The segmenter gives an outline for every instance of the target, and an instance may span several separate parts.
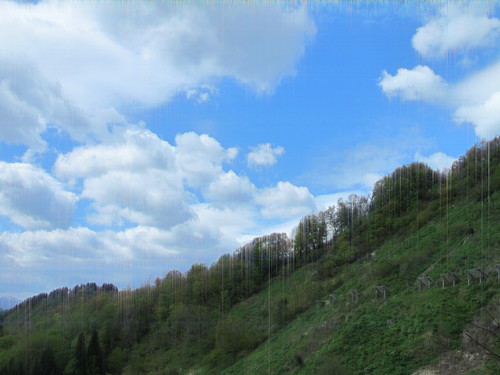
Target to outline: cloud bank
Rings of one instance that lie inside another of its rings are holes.
[[[296,74],[296,65],[316,31],[315,24],[304,6],[278,4],[264,7],[235,4],[202,4],[196,7],[165,3],[63,2],[50,0],[34,3],[0,1],[0,142],[23,146],[23,163],[0,162],[0,217],[22,230],[0,233],[0,285],[7,285],[27,270],[33,275],[23,288],[34,292],[71,284],[76,279],[85,282],[90,279],[138,285],[145,281],[145,274],[156,277],[166,270],[199,262],[210,262],[223,252],[232,251],[248,236],[263,234],[262,218],[278,221],[308,213],[312,205],[309,189],[286,182],[260,187],[231,167],[239,155],[238,147],[225,147],[212,136],[190,132],[179,134],[171,142],[161,138],[137,118],[145,111],[166,105],[175,97],[184,97],[201,105],[219,95],[219,83],[228,79],[257,96],[271,94],[284,78]],[[270,147],[267,154],[254,157],[257,165],[273,165],[284,150]],[[70,149],[58,150],[49,142],[50,132],[68,137]],[[271,211],[264,211],[265,195],[276,200]],[[56,155],[52,165],[34,165],[49,155]],[[299,207],[291,208],[291,198],[299,198]]]
[[[182,93],[201,102],[206,101],[217,90],[216,83],[222,78],[230,78],[258,93],[270,93],[285,76],[295,75],[295,63],[304,54],[306,42],[315,34],[315,25],[304,8],[283,6],[251,7],[236,4],[225,6],[205,4],[194,7],[169,5],[165,3],[63,2],[52,0],[31,4],[23,4],[11,1],[0,2],[0,109],[8,116],[2,116],[0,141],[26,145],[36,151],[44,151],[46,146],[41,135],[50,127],[61,129],[78,141],[86,141],[89,133],[101,140],[106,134],[108,123],[123,122],[131,110],[158,107]]]

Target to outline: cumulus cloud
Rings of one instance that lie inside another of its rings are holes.
[[[498,60],[490,65],[465,77],[464,79],[454,84],[450,93],[454,102],[458,105],[468,105],[466,106],[482,104],[489,99],[495,92],[500,91],[500,60]]]
[[[47,145],[40,135],[50,127],[57,126],[69,130],[74,137],[83,140],[82,133],[90,128],[86,120],[75,106],[70,103],[63,95],[59,86],[44,79],[34,67],[25,64],[2,60],[0,56],[0,114],[0,140],[12,144],[23,144],[28,146],[34,151],[38,152],[45,151]]]
[[[204,223],[208,223],[219,230],[227,236],[227,238],[232,238],[234,242],[234,246],[228,247],[225,250],[231,251],[237,247],[247,242],[247,238],[245,234],[253,231],[258,233],[252,238],[262,234],[262,227],[257,224],[255,219],[258,214],[257,209],[251,205],[223,205],[208,203],[200,203],[192,206],[193,210],[195,211],[199,221]],[[267,234],[267,227],[265,229]]]
[[[88,217],[91,223],[107,226],[120,225],[132,223],[163,228],[169,228],[194,217],[194,213],[190,207],[198,199],[189,192],[189,188],[200,189],[206,201],[219,205],[233,205],[250,201],[256,188],[247,177],[238,176],[234,171],[224,171],[222,163],[229,163],[238,155],[237,148],[225,148],[215,139],[205,134],[200,135],[193,132],[178,134],[175,139],[175,144],[171,145],[147,129],[135,127],[115,131],[115,136],[106,143],[95,145],[78,147],[66,154],[60,155],[54,165],[53,170],[56,176],[78,186],[78,180],[83,182],[81,197],[91,200],[96,212]]]
[[[385,94],[389,97],[399,97],[403,100],[419,100],[454,108],[453,118],[456,123],[468,123],[473,125],[477,136],[484,139],[491,139],[500,133],[500,115],[498,110],[500,103],[500,64],[498,62],[453,84],[448,83],[426,66],[418,66],[411,70],[400,68],[394,76],[384,72],[379,84]]]
[[[27,231],[20,233],[0,233],[0,279],[7,281],[0,284],[0,294],[14,278],[19,283],[26,283],[23,289],[32,292],[48,291],[65,285],[69,286],[79,283],[94,281],[99,283],[112,282],[123,288],[129,286],[138,287],[147,281],[163,275],[167,271],[175,268],[185,270],[194,262],[212,262],[214,256],[237,246],[236,242],[214,227],[192,220],[167,230],[144,226],[140,226],[122,231],[105,231],[97,232],[84,227],[50,230]],[[19,274],[24,274],[28,269],[31,276],[19,279]],[[10,274],[10,270],[15,270],[15,274]]]
[[[472,125],[477,136],[484,139],[491,139],[500,133],[499,116],[497,109],[500,89],[500,62],[499,59],[487,66],[475,71],[468,71],[462,79],[457,82],[447,82],[427,66],[419,65],[412,69],[400,68],[394,76],[384,70],[378,84],[388,97],[398,97],[405,101],[423,101],[442,106],[452,111],[454,121],[459,124],[466,123]],[[452,51],[456,53],[480,47],[496,47],[500,34],[500,19],[488,16],[485,9],[479,6],[463,7],[452,5],[444,6],[437,16],[430,19],[421,27],[417,29],[412,41],[414,48],[425,57],[441,57]]]
[[[91,200],[96,211],[87,218],[93,223],[106,226],[121,225],[131,223],[168,228],[185,221],[194,215],[189,208],[190,197],[184,188],[181,172],[177,168],[175,148],[148,130],[135,128],[117,132],[116,137],[109,143],[92,146],[81,146],[66,154],[60,155],[54,165],[54,174],[69,181],[83,180],[83,188],[81,196]]]
[[[281,182],[274,188],[257,188],[248,177],[239,175],[232,170],[224,171],[223,164],[232,162],[238,153],[237,148],[224,148],[216,139],[204,134],[200,135],[192,132],[177,134],[174,146],[144,128],[131,128],[116,132],[116,136],[110,142],[92,146],[82,146],[58,157],[53,168],[55,175],[78,186],[78,181],[82,182],[81,197],[90,200],[95,211],[87,217],[89,222],[107,227],[125,225],[129,223],[165,229],[169,229],[191,220],[197,220],[195,207],[198,200],[189,189],[199,189],[206,203],[218,210],[244,205],[248,206],[250,216],[255,219],[255,205],[262,207],[261,213],[268,218],[285,218],[310,212],[315,206],[308,188],[294,186],[287,182]],[[269,146],[273,153],[280,153],[280,149]]]
[[[83,180],[82,197],[91,199],[97,212],[89,218],[94,223],[104,225],[122,225],[128,222],[167,228],[183,222],[192,217],[193,213],[189,207],[191,196],[185,189],[184,181],[193,186],[208,184],[222,173],[221,163],[236,156],[233,149],[226,150],[214,139],[208,136],[191,133],[179,134],[176,138],[176,146],[172,146],[146,129],[127,129],[108,144],[79,147],[67,154],[59,156],[54,166],[54,173],[62,178]]]
[[[0,214],[6,216],[14,223],[28,229],[51,228],[66,228],[72,223],[77,198],[75,194],[64,190],[63,185],[43,170],[27,163],[8,163],[0,161]]]
[[[205,186],[217,177],[222,171],[221,163],[225,161],[231,161],[237,156],[238,152],[236,148],[224,149],[217,140],[205,134],[199,135],[193,132],[178,134],[175,139],[176,145],[177,166],[179,167],[188,183],[192,187],[198,187]]]
[[[442,152],[437,152],[428,156],[424,156],[418,152],[417,152],[414,157],[415,160],[426,164],[435,170],[442,170],[450,168],[452,163],[457,159],[453,157],[446,154]]]
[[[212,203],[225,205],[244,204],[250,202],[256,190],[255,185],[250,181],[248,177],[243,176],[238,176],[233,170],[228,171],[230,172],[222,173],[205,188],[203,190],[203,194],[206,199]]]
[[[239,5],[172,6],[166,3],[136,4],[59,2],[50,0],[29,4],[6,1],[0,3],[0,109],[9,115],[1,119],[17,126],[1,126],[0,140],[24,144],[37,150],[44,150],[45,144],[40,136],[50,124],[62,128],[79,141],[89,132],[96,133],[105,132],[110,112],[115,111],[120,117],[130,112],[129,108],[155,107],[182,93],[203,103],[215,92],[217,80],[224,78],[234,79],[258,92],[271,92],[284,76],[294,74],[296,61],[303,55],[307,41],[315,32],[314,24],[304,7],[273,6],[267,7],[247,7]]]
[[[424,25],[418,28],[412,40],[413,47],[424,57],[437,58],[446,56],[447,53],[460,51],[467,51],[476,48],[494,45],[500,34],[500,21],[496,18],[490,17],[484,12],[476,7],[467,7],[467,9],[451,4],[443,7],[437,16],[431,19]]]
[[[93,177],[97,177],[112,171],[126,171],[141,172],[148,168],[175,169],[175,158],[174,147],[167,142],[162,140],[155,134],[145,128],[129,128],[122,131],[117,131],[114,136],[109,142],[96,145],[83,146],[77,147],[68,153],[59,155],[54,165],[53,170],[56,176],[67,179]]]
[[[217,94],[219,81],[229,79],[260,95],[271,93],[284,77],[294,75],[297,61],[303,56],[307,43],[315,35],[315,25],[305,7],[276,4],[268,7],[250,7],[240,4],[205,4],[195,7],[162,3],[146,4],[82,3],[50,0],[26,4],[10,1],[0,2],[0,110],[0,141],[26,145],[31,153],[47,151],[46,136],[49,129],[68,134],[81,145],[58,156],[51,172],[78,194],[88,224],[102,225],[105,230],[99,232],[86,228],[69,228],[78,196],[63,190],[63,185],[47,173],[16,180],[3,169],[0,213],[33,232],[0,234],[0,278],[7,274],[8,268],[23,271],[27,266],[34,275],[30,290],[45,290],[74,282],[73,273],[79,273],[82,282],[115,280],[127,274],[135,276],[135,286],[144,281],[144,272],[131,272],[142,267],[150,269],[154,278],[172,266],[148,261],[144,255],[163,261],[192,263],[196,261],[212,261],[217,252],[234,250],[243,230],[255,230],[260,207],[254,198],[262,192],[250,180],[225,167],[237,157],[239,149],[222,147],[213,137],[191,133],[179,134],[173,142],[164,141],[140,125],[129,124],[139,111],[160,106],[180,95],[203,104]],[[18,187],[29,186],[31,196],[41,196],[37,204],[22,205],[11,183]],[[297,189],[296,196],[305,205],[310,204]],[[61,277],[56,283],[51,274]],[[116,229],[122,225],[129,229]]]
[[[389,97],[399,97],[403,100],[408,101],[422,100],[427,101],[441,101],[445,96],[447,89],[447,83],[440,76],[436,74],[427,66],[418,65],[412,69],[400,68],[395,75],[391,75],[386,71],[384,71],[379,81],[379,85],[384,93]]]
[[[455,121],[459,123],[470,123],[474,126],[476,134],[480,137],[486,139],[491,139],[500,134],[500,91],[497,91],[487,100],[483,104],[468,106],[460,106],[455,112]]]
[[[252,148],[252,151],[247,154],[247,162],[250,167],[267,166],[272,166],[277,162],[277,158],[283,154],[284,154],[285,150],[283,147],[279,146],[274,147],[269,143],[264,143]]]
[[[263,189],[256,195],[255,200],[261,207],[261,212],[264,217],[273,218],[286,218],[308,214],[316,210],[316,205],[313,196],[306,187],[298,187],[288,182],[279,181],[275,187],[267,188]]]
[[[141,172],[129,172],[111,171],[101,176],[84,180],[82,197],[91,199],[97,211],[96,215],[89,217],[93,223],[110,226],[115,224],[124,225],[123,219],[131,223],[167,228],[183,222],[193,216],[188,204],[189,196],[183,188],[182,182],[177,173],[166,170],[148,169]]]

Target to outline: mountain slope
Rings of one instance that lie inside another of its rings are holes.
[[[492,327],[491,337],[498,333],[499,325],[492,324],[490,314],[497,320],[500,287],[494,266],[500,262],[500,230],[497,212],[490,212],[483,220],[473,235],[464,245],[456,247],[461,241],[452,241],[445,233],[457,231],[467,211],[479,219],[484,215],[479,201],[473,207],[462,204],[455,206],[443,220],[433,220],[414,234],[405,238],[396,237],[377,249],[375,256],[357,261],[341,270],[333,280],[330,288],[325,290],[324,300],[331,292],[340,296],[338,301],[322,307],[312,307],[244,358],[221,373],[226,374],[256,373],[291,374],[343,373],[348,374],[408,374],[434,361],[442,354],[463,348],[465,332],[474,333],[469,324],[475,316],[483,327]],[[442,288],[438,286],[419,291],[415,285],[407,285],[406,281],[413,281],[435,262],[437,263],[427,275],[437,282],[441,274],[454,272],[462,279],[458,285]],[[490,356],[479,344],[489,341],[480,338],[478,344],[472,346],[471,352],[486,359],[478,364],[498,369],[498,362]],[[485,282],[467,285],[466,269],[481,267],[490,275]],[[376,285],[386,285],[390,292],[389,297],[376,299],[374,289]],[[353,302],[349,292],[357,288],[363,293],[358,302]],[[489,342],[488,346],[499,354],[498,339],[496,344]],[[500,194],[494,195],[494,202],[500,202]],[[303,293],[307,291],[294,289],[289,293]]]
[[[302,218],[293,242],[281,233],[264,236],[221,258],[211,266],[195,265],[185,274],[173,271],[140,289],[119,291],[111,284],[97,285],[92,283],[41,294],[0,315],[0,373],[7,375],[44,373],[67,374],[77,373],[144,374],[333,374],[427,374],[447,366],[457,374],[495,374],[500,372],[500,285],[496,267],[500,261],[500,139],[474,146],[456,162],[449,173],[439,173],[419,163],[401,167],[378,182],[371,197],[352,197],[323,212]],[[466,270],[481,269],[487,277],[468,283]],[[440,285],[440,275],[454,273],[458,278],[454,285]],[[418,288],[419,277],[424,283],[433,280],[437,285]],[[86,361],[93,364],[94,372],[84,371]],[[377,285],[386,295],[375,298]]]

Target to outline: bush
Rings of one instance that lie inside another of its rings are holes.
[[[376,279],[380,279],[385,278],[394,274],[399,274],[400,262],[396,259],[383,259],[373,266],[373,274]]]
[[[257,332],[247,325],[245,321],[239,318],[230,317],[221,321],[217,324],[215,337],[216,345],[216,349],[223,354],[235,354],[241,351],[254,349],[263,338]]]
[[[271,321],[275,324],[276,328],[280,328],[284,326],[294,318],[294,311],[290,308],[288,299],[287,295],[279,298],[272,304],[271,309]]]

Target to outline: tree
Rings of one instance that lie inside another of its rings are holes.
[[[100,347],[98,334],[97,330],[94,330],[91,337],[88,347],[87,352],[87,370],[88,375],[104,375],[104,365],[102,352]]]
[[[81,332],[78,337],[77,342],[75,353],[75,360],[74,375],[87,375],[87,363],[86,359],[85,340],[85,336],[83,332]]]
[[[43,352],[41,356],[40,363],[40,365],[41,373],[45,375],[56,375],[57,371],[57,367],[55,358],[53,350],[49,347],[43,351]]]

